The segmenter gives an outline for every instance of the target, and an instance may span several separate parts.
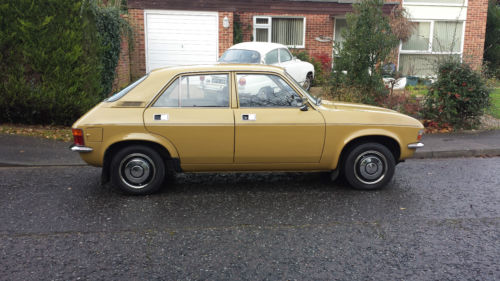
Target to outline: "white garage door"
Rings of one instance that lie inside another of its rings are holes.
[[[154,69],[167,66],[198,64],[213,63],[217,61],[218,57],[218,12],[164,11],[158,11],[145,11],[145,29],[146,51],[146,71],[148,72]]]

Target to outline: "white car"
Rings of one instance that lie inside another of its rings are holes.
[[[274,65],[282,67],[305,89],[308,91],[314,78],[314,68],[312,64],[299,60],[293,56],[285,45],[275,43],[257,42],[243,42],[235,45],[226,50],[219,60],[219,62],[226,63],[249,63]]]

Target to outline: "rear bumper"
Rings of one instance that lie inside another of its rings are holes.
[[[423,148],[424,146],[424,144],[419,142],[418,143],[414,143],[408,144],[408,148],[411,149]]]
[[[74,145],[74,144],[70,146],[70,150],[74,152],[85,153],[92,152],[93,150],[93,148],[82,146]]]

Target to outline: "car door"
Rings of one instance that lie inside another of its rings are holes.
[[[149,108],[144,111],[144,122],[148,131],[163,136],[172,142],[178,151],[182,164],[201,164],[224,163],[233,163],[234,149],[234,122],[233,111],[230,107],[229,73],[203,73],[205,74],[182,75],[174,79]]]
[[[273,74],[237,73],[236,77],[239,106],[235,111],[235,163],[239,164],[246,163],[319,163],[322,154],[325,134],[325,122],[321,113],[312,108],[306,111],[301,111],[302,98],[283,77]]]
[[[305,80],[306,76],[306,74],[304,70],[300,68],[300,63],[297,63],[297,61],[293,59],[293,57],[290,52],[286,49],[284,48],[280,48],[279,51],[279,61],[280,61],[278,65],[286,69],[287,72],[298,82],[302,85],[302,84]]]

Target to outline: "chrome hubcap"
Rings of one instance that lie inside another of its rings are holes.
[[[384,177],[387,171],[387,161],[384,155],[377,151],[372,150],[364,152],[357,157],[354,163],[354,169],[356,178],[360,181],[365,184],[375,184],[381,181]]]
[[[153,179],[155,171],[153,161],[147,156],[143,154],[139,153],[131,154],[124,158],[120,164],[120,177],[123,182],[130,187],[136,189],[145,187]]]

